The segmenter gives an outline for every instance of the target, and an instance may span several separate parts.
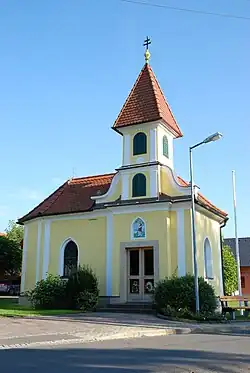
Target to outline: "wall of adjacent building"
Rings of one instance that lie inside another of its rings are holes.
[[[250,295],[250,266],[243,266],[245,267],[241,267],[241,276],[244,277],[245,286],[243,287],[242,285],[242,294],[245,295]]]

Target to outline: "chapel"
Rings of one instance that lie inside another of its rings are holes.
[[[37,206],[17,221],[24,226],[23,259],[22,269],[21,292],[32,289],[37,281],[46,277],[49,272],[67,278],[81,263],[91,266],[99,279],[101,299],[106,303],[151,302],[151,293],[158,280],[174,274],[180,276],[194,272],[191,220],[191,192],[190,183],[177,176],[174,167],[173,142],[183,135],[166,99],[149,62],[150,55],[147,44],[145,55],[145,62],[112,128],[122,139],[123,154],[121,165],[114,173],[73,178],[68,180]],[[213,285],[218,295],[223,293],[221,250],[221,229],[227,221],[227,214],[209,201],[196,189],[195,198],[195,215],[198,273]]]

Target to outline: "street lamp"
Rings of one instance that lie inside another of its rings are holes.
[[[193,169],[192,154],[192,150],[203,144],[219,140],[222,136],[222,134],[218,132],[217,132],[205,138],[202,142],[201,142],[189,148],[190,171],[190,173],[191,193],[192,201],[192,234],[193,256],[194,266],[195,288],[195,295],[196,307],[196,311],[198,314],[200,310],[199,299],[199,292],[198,275],[197,256],[196,239],[195,218],[195,197],[194,188]]]

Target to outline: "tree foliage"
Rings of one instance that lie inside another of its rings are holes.
[[[10,220],[8,224],[8,226],[5,230],[7,237],[8,238],[13,241],[14,241],[19,245],[20,245],[23,239],[24,231],[23,226],[19,225],[14,221],[16,220]]]
[[[22,256],[22,250],[20,246],[16,241],[12,240],[7,237],[3,236],[0,236],[0,273],[6,275],[14,275],[18,274],[21,270]]]
[[[224,287],[224,291],[225,295],[230,295],[235,291],[238,289],[237,269],[237,265],[236,260],[232,252],[230,247],[226,245],[223,245],[222,251],[223,261],[223,271]]]

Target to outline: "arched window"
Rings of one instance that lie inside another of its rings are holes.
[[[147,154],[147,137],[145,133],[141,132],[140,132],[136,134],[133,139],[133,155]]]
[[[167,136],[164,136],[163,139],[163,155],[167,157],[168,159],[169,155],[169,151],[168,140]]]
[[[146,178],[144,174],[140,173],[139,173],[135,175],[132,180],[132,197],[137,197],[146,196]]]
[[[78,263],[78,249],[76,244],[74,241],[70,240],[66,245],[64,251],[63,273],[63,277],[69,277],[69,276],[77,271]]]
[[[212,253],[212,249],[208,238],[206,238],[204,244],[204,255],[205,273],[205,278],[208,279],[213,279],[213,268]]]

